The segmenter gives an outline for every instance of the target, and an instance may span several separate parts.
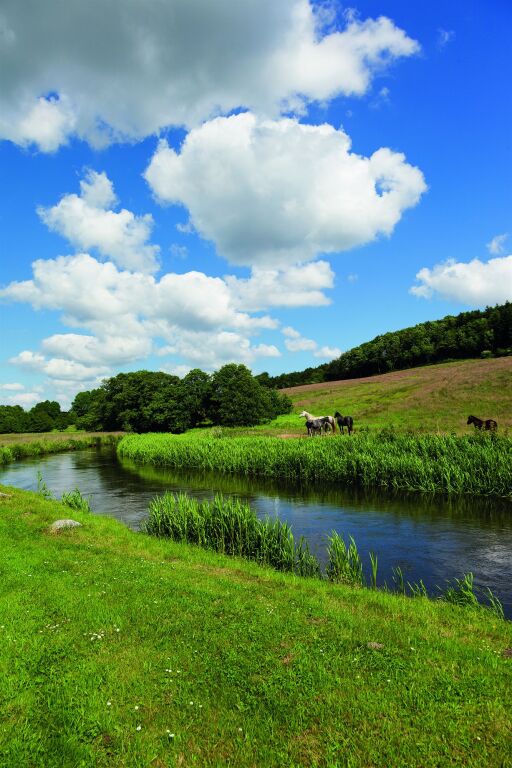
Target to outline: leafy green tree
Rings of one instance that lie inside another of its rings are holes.
[[[209,417],[213,423],[228,426],[246,426],[258,424],[266,418],[268,410],[267,392],[252,375],[249,369],[244,365],[232,363],[224,366],[212,375],[209,405]]]
[[[0,405],[0,433],[20,433],[29,431],[29,416],[20,405],[13,406],[9,405]]]
[[[35,405],[29,412],[29,425],[30,431],[37,432],[46,432],[55,429],[61,418],[61,410],[59,402],[46,400]]]
[[[190,421],[190,426],[196,426],[207,419],[211,385],[211,377],[206,373],[197,368],[190,371],[182,380],[182,390],[183,406],[187,413]]]
[[[104,394],[102,388],[98,388],[90,391],[79,392],[73,401],[70,413],[70,423],[74,423],[78,429],[84,429],[88,431],[100,431],[104,429],[103,425],[101,411]]]

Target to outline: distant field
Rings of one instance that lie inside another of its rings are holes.
[[[0,445],[4,445],[25,443],[37,441],[37,442],[56,441],[67,441],[75,439],[85,439],[93,437],[101,437],[107,435],[121,436],[124,432],[97,432],[75,431],[67,430],[62,432],[30,433],[18,433],[0,434]]]
[[[512,427],[512,356],[496,359],[463,361],[416,368],[363,378],[292,387],[283,390],[293,401],[295,414],[276,420],[284,430],[293,431],[300,410],[307,410],[315,415],[332,414],[336,411],[354,416],[355,427],[382,428],[386,426],[430,432],[451,432],[464,433],[474,428],[466,425],[467,415],[472,414],[484,419],[493,418],[498,422],[500,433]]]

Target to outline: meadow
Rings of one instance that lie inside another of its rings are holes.
[[[512,626],[485,610],[421,598],[413,600],[384,592],[301,577],[189,545],[134,533],[116,521],[75,510],[71,514],[83,527],[49,534],[51,521],[70,516],[69,508],[39,495],[2,487],[0,499],[0,544],[3,553],[0,604],[0,667],[2,671],[0,734],[0,764],[20,768],[183,766],[362,766],[507,766],[511,733],[508,700],[512,679]]]
[[[418,367],[369,377],[299,386],[281,390],[292,399],[295,413],[305,410],[317,415],[334,414],[335,410],[354,417],[356,430],[362,428],[379,429],[390,427],[396,430],[441,434],[451,433],[466,434],[474,429],[466,424],[468,415],[497,419],[500,432],[506,433],[512,426],[512,356],[494,359],[470,360]],[[294,421],[290,419],[282,431],[291,431]]]
[[[392,430],[362,431],[351,437],[329,436],[306,439],[283,439],[272,437],[238,436],[236,430],[197,430],[180,436],[159,434],[127,435],[118,443],[118,453],[122,456],[143,464],[281,479],[303,484],[317,483],[361,487],[376,487],[381,489],[483,495],[512,498],[512,438],[480,433],[467,436],[444,435],[421,435],[396,432]]]

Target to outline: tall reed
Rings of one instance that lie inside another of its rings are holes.
[[[481,434],[467,436],[396,434],[388,429],[378,433],[362,432],[348,440],[340,436],[314,440],[261,437],[229,437],[229,433],[215,438],[211,433],[176,436],[158,434],[130,435],[123,437],[118,447],[119,454],[140,463],[251,476],[272,477],[307,484],[317,482],[388,489],[480,495],[512,498],[512,438]]]
[[[302,576],[320,576],[320,566],[316,558],[310,551],[308,543],[302,538],[296,543],[290,526],[276,518],[259,519],[249,505],[239,500],[216,496],[213,501],[199,501],[184,494],[167,493],[153,499],[149,506],[149,515],[143,526],[143,530],[152,535],[168,537],[179,542],[195,544],[222,553],[244,557],[283,571],[292,572]]]

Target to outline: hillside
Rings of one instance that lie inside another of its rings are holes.
[[[336,359],[316,367],[271,377],[266,372],[258,377],[265,385],[278,388],[292,387],[306,384],[357,378],[395,371],[405,370],[418,366],[469,359],[484,359],[512,355],[512,302],[507,302],[502,305],[461,313],[455,316],[448,315],[440,320],[423,322],[417,325],[386,333],[345,352]]]
[[[388,426],[425,431],[463,433],[471,428],[466,425],[468,414],[497,420],[500,432],[512,428],[512,356],[497,359],[460,361],[416,368],[363,378],[319,383],[292,387],[281,390],[293,400],[295,414],[304,409],[316,415],[333,414],[335,410],[354,417],[356,427],[380,428]],[[280,417],[291,421],[293,417]]]

